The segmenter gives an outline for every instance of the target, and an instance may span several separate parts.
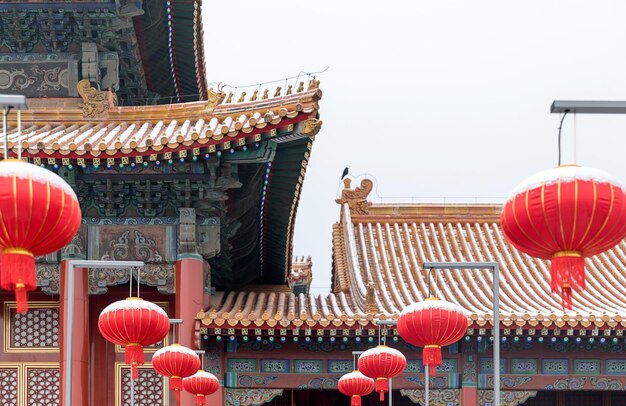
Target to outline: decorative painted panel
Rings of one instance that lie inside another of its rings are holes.
[[[89,236],[88,255],[89,259],[106,260],[132,260],[143,261],[147,263],[172,263],[176,261],[176,253],[175,240],[176,230],[174,225],[147,225],[125,224],[123,225],[105,225],[89,227]]]
[[[538,374],[538,363],[537,359],[524,359],[513,358],[511,361],[511,374]]]
[[[527,400],[536,396],[537,391],[501,391],[501,406],[514,406],[523,405]],[[478,406],[492,406],[494,403],[494,394],[492,390],[478,390]]]
[[[626,375],[626,360],[622,359],[620,360],[606,360],[605,365],[606,375]]]
[[[294,360],[294,373],[314,373],[318,374],[323,372],[323,360]]]
[[[30,406],[58,406],[60,403],[60,372],[58,366],[52,367],[25,365],[26,385],[26,403]]]
[[[423,372],[422,361],[420,360],[407,360],[407,365],[405,371],[405,373],[418,373]]]
[[[441,389],[439,390],[433,390],[429,392],[429,400],[432,405],[461,406],[461,389]],[[424,404],[425,400],[424,390],[414,389],[402,389],[400,392],[402,396],[409,398],[414,404]]]
[[[542,359],[542,374],[547,375],[569,375],[569,359]]]
[[[229,359],[228,362],[227,372],[257,372],[257,359]]]
[[[5,325],[4,332],[5,336],[4,347],[5,352],[57,352],[59,347],[59,316],[59,307],[58,302],[29,302],[29,311],[25,313],[16,313],[16,302],[5,302],[4,315]]]
[[[443,359],[441,365],[436,369],[438,373],[458,373],[458,359]],[[422,359],[416,360],[407,360],[407,366],[405,370],[406,373],[422,373],[426,370],[422,364]]]
[[[138,372],[139,376],[137,380],[131,379],[131,368],[121,363],[116,363],[116,406],[131,406],[131,404],[138,406],[157,406],[166,405],[165,401],[167,394],[164,390],[164,377],[160,375],[153,370],[151,365],[147,364],[140,366]],[[134,403],[130,402],[134,397]]]
[[[261,372],[271,372],[288,373],[290,369],[290,360],[269,360],[265,359],[261,361]]]
[[[480,365],[479,370],[481,374],[492,374],[494,371],[493,358],[481,358],[480,361]],[[506,373],[506,359],[502,358],[501,357],[500,364],[500,371],[502,374]]]
[[[19,406],[18,390],[19,386],[20,370],[21,365],[0,364],[0,404],[7,406]]]
[[[327,368],[328,368],[328,373],[341,373],[341,374],[350,372],[354,369],[353,360],[329,360]]]
[[[601,368],[600,366],[602,362],[598,359],[574,359],[574,374],[581,375],[599,375]]]
[[[283,394],[283,389],[236,389],[226,388],[225,395],[226,406],[252,406],[261,405],[265,403],[268,403],[273,399]]]

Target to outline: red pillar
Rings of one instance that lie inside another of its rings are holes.
[[[61,325],[60,350],[61,391],[60,404],[64,405],[66,400],[65,383],[65,362],[72,362],[72,375],[71,390],[72,406],[89,406],[89,302],[88,273],[86,269],[74,269],[74,276],[75,287],[74,292],[75,298],[73,304],[68,302],[66,274],[68,260],[64,259],[60,263],[60,321]],[[72,346],[70,360],[66,360],[66,351],[65,336],[67,308],[73,305],[73,313]]]
[[[198,312],[204,310],[205,306],[204,281],[204,274],[206,263],[200,255],[186,254],[184,258],[178,259],[176,263],[176,278],[175,311],[176,317],[183,320],[181,332],[180,344],[192,348],[196,348],[195,343],[195,319]],[[185,392],[181,393],[180,406],[195,405],[195,397]],[[221,396],[215,397],[215,395],[207,398],[207,404],[214,405],[223,405],[223,399]]]
[[[462,387],[461,394],[461,399],[462,405],[466,406],[474,406],[478,405],[478,396],[477,387]]]

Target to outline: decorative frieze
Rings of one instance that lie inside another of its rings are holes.
[[[226,388],[225,393],[225,401],[227,406],[254,406],[261,405],[265,403],[268,403],[275,398],[281,396],[283,393],[283,389],[238,389]]]

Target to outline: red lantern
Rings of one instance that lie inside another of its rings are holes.
[[[373,379],[366,376],[357,370],[342,376],[338,382],[338,388],[341,393],[347,396],[351,397],[351,406],[361,406],[361,396],[365,396],[371,393],[375,387],[375,383]]]
[[[2,289],[15,291],[18,312],[25,312],[28,308],[28,291],[36,290],[36,278],[34,257],[48,254],[57,251],[70,242],[80,227],[81,219],[81,212],[77,198],[71,187],[59,176],[41,167],[18,160],[9,159],[0,161],[0,284]]]
[[[143,347],[154,344],[162,340],[167,336],[170,327],[169,318],[163,309],[154,303],[135,297],[129,298],[112,303],[101,312],[98,322],[98,328],[106,340],[125,347],[125,363],[131,365],[132,379],[138,379],[137,365],[144,365],[144,354]]]
[[[380,345],[376,347],[363,352],[359,358],[358,363],[358,369],[366,376],[376,379],[376,385],[375,390],[380,393],[380,401],[384,401],[384,393],[389,391],[388,379],[393,378],[401,374],[406,368],[406,357],[399,351],[384,345]]]
[[[527,179],[517,186],[504,206],[502,212],[501,223],[504,236],[515,248],[531,256],[544,259],[551,259],[551,290],[561,295],[563,309],[572,309],[572,288],[579,290],[585,288],[584,258],[598,254],[613,247],[626,237],[626,200],[623,189],[615,178],[599,170],[574,166],[563,166],[541,172]]]
[[[214,393],[219,389],[219,380],[212,374],[202,370],[198,370],[194,375],[183,379],[183,384],[184,390],[192,394],[196,395],[196,405],[205,405],[206,401],[205,397]]]
[[[410,305],[402,311],[397,322],[397,330],[401,337],[407,342],[416,346],[423,347],[423,366],[430,366],[430,376],[436,375],[436,367],[442,364],[441,347],[455,343],[465,335],[468,325],[466,311],[458,305],[432,297],[424,301]]]
[[[169,346],[162,348],[155,352],[152,358],[152,365],[156,372],[169,378],[170,385],[170,389],[175,391],[176,399],[178,402],[182,385],[182,379],[192,375],[201,368],[201,362],[197,354],[192,350],[179,344],[174,344]]]

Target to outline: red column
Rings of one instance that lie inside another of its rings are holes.
[[[205,309],[204,278],[204,274],[206,263],[200,255],[186,254],[184,258],[178,259],[176,265],[176,279],[175,310],[176,318],[183,319],[180,344],[195,349],[195,320],[197,313]],[[185,406],[190,406],[195,405],[195,397],[185,392],[181,393],[181,400],[180,405]],[[207,398],[207,404],[214,405],[223,405],[223,397],[217,394]]]
[[[71,390],[72,406],[89,406],[89,329],[89,307],[88,272],[84,269],[74,269],[74,276],[75,287],[74,292],[75,299],[73,304],[68,302],[66,274],[68,260],[61,260],[60,265],[60,323],[61,328],[60,347],[61,395],[60,404],[64,405],[66,400],[65,385],[65,362],[72,362],[72,375]],[[69,306],[73,306],[73,313],[72,346],[70,360],[66,360],[66,346],[65,341],[66,317]]]
[[[462,387],[461,392],[461,401],[464,406],[474,406],[478,405],[478,398],[477,387]]]

